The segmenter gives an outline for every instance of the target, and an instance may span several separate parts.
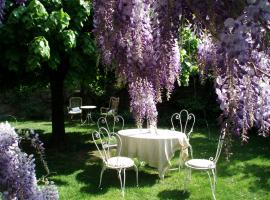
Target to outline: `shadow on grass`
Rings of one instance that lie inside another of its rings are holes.
[[[96,148],[91,141],[91,134],[85,134],[73,132],[69,132],[67,135],[66,144],[64,148],[59,151],[59,149],[50,145],[50,134],[45,134],[40,137],[43,142],[44,140],[45,146],[45,154],[48,165],[51,172],[56,174],[56,176],[61,175],[68,175],[73,173],[78,170],[83,169],[85,165],[89,159],[89,152]],[[36,157],[37,165],[37,171],[39,177],[45,173],[43,167],[39,162],[38,156]],[[50,177],[53,179],[55,176]]]
[[[52,181],[56,184],[54,185],[61,186],[67,186],[68,184],[68,182],[61,180],[58,179],[54,177],[53,177],[49,179],[51,180],[49,181]]]
[[[158,195],[159,198],[163,200],[167,200],[182,199],[180,200],[188,199],[190,197],[190,193],[188,191],[180,190],[165,190],[161,192]]]
[[[100,172],[102,168],[102,163],[99,158],[95,157],[91,162],[91,164],[85,166],[84,170],[77,175],[76,178],[78,182],[82,182],[87,185],[81,189],[81,192],[88,193],[95,195],[105,194],[108,190],[110,188],[116,188],[120,190],[120,180],[119,182],[117,171],[112,169],[108,169],[104,171],[103,176],[101,188],[103,189],[98,188],[100,176]],[[139,187],[152,187],[157,182],[158,178],[159,177],[155,174],[151,174],[143,172],[145,171],[140,171],[140,168],[139,171]],[[136,188],[136,174],[132,167],[131,168],[126,170],[126,181],[125,188]],[[95,160],[97,161],[92,161]]]
[[[253,179],[255,178],[254,182],[253,183],[249,185],[249,189],[253,192],[255,192],[259,190],[264,190],[268,192],[270,191],[270,183],[269,178],[270,170],[270,166],[261,166],[254,164],[247,164],[244,169],[243,171],[245,175],[243,178],[244,179],[249,179],[253,177]]]

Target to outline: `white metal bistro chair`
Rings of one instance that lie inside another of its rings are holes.
[[[67,107],[68,111],[69,116],[70,114],[71,121],[75,115],[80,115],[80,119],[82,116],[82,112],[81,108],[82,104],[82,98],[80,97],[71,97],[69,100],[69,106]]]
[[[185,166],[189,169],[189,173],[187,173],[187,174],[186,181],[187,179],[188,175],[190,180],[191,178],[191,171],[192,169],[206,171],[209,177],[213,199],[216,200],[215,194],[216,176],[216,165],[220,156],[223,144],[224,143],[225,133],[222,133],[219,138],[219,140],[216,153],[215,158],[211,157],[208,159],[192,159],[185,162]]]
[[[120,179],[121,192],[123,196],[125,195],[124,188],[125,190],[126,173],[126,169],[131,168],[133,167],[136,173],[136,182],[138,187],[138,169],[134,162],[131,158],[125,157],[120,156],[122,145],[121,139],[119,135],[114,133],[115,134],[109,134],[108,130],[106,128],[102,127],[97,131],[95,131],[92,135],[93,140],[99,152],[103,162],[103,166],[100,174],[100,178],[99,187],[101,186],[103,173],[107,169],[112,169],[117,170],[119,181]],[[114,140],[114,138],[116,138],[118,142],[118,154],[119,155],[111,157],[110,146],[110,142]],[[122,172],[123,174],[123,182],[122,179]]]
[[[177,130],[177,128],[179,128],[180,132],[185,133],[187,137],[188,141],[189,141],[190,138],[193,131],[193,129],[195,122],[195,116],[193,113],[189,113],[187,110],[183,109],[178,113],[174,113],[171,117],[172,130]],[[190,155],[192,159],[193,157],[193,150],[191,145],[189,145]],[[183,164],[183,161],[182,163],[180,157],[179,160],[178,171],[180,171],[180,169]],[[173,168],[169,170],[177,170],[177,168]],[[180,155],[181,157],[181,154]]]
[[[101,107],[100,110],[100,114],[104,116],[111,115],[117,115],[118,111],[119,102],[120,98],[118,97],[110,97],[109,106],[107,107]]]

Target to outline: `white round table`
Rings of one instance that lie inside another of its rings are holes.
[[[82,122],[82,125],[87,124],[85,123],[90,124],[90,120],[92,123],[95,123],[92,118],[91,111],[91,110],[96,108],[96,106],[92,105],[87,105],[79,107],[83,110],[81,111],[85,110],[86,112],[86,117],[85,121]]]
[[[181,159],[184,160],[188,157],[188,151],[189,143],[187,138],[185,134],[177,131],[162,129],[151,130],[149,129],[126,129],[126,130],[117,131],[122,141],[122,148],[120,151],[121,155],[136,158],[147,163],[152,167],[158,168],[159,175],[162,180],[167,169],[170,165],[170,161],[174,154],[176,150],[181,150]]]

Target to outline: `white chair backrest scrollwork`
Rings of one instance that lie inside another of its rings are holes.
[[[215,158],[210,158],[211,161],[212,159],[214,163],[217,163],[221,153],[225,138],[225,133],[221,133],[221,136],[220,134],[219,139],[216,153]]]
[[[100,128],[105,126],[106,128],[109,132],[110,133],[114,133],[116,132],[116,128],[120,129],[118,130],[123,130],[124,126],[124,118],[122,116],[118,115],[114,116],[108,116],[100,117],[97,121],[97,125],[99,130]]]
[[[117,140],[118,146],[118,157],[120,154],[122,145],[121,140],[119,135],[115,134],[110,134],[108,130],[106,128],[102,127],[97,131],[94,131],[92,134],[92,138],[103,161],[106,165],[108,159],[111,157],[110,152],[110,146],[113,142],[114,144],[116,139]]]
[[[175,130],[178,125],[180,127],[180,131],[186,134],[188,138],[188,140],[190,136],[193,130],[193,129],[195,122],[195,115],[191,113],[190,114],[187,110],[183,109],[178,113],[174,113],[171,118],[172,129]],[[175,124],[177,122],[180,124]]]

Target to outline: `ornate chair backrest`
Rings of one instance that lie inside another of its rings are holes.
[[[213,161],[215,163],[217,163],[221,153],[223,145],[225,138],[225,133],[221,133],[221,136],[220,134],[219,139],[216,153],[215,157]]]
[[[195,115],[191,113],[188,113],[188,111],[184,109],[179,112],[181,113],[174,113],[171,118],[172,128],[174,130],[176,129],[175,122],[175,121],[179,122],[180,131],[186,134],[188,138],[188,140],[190,136],[193,130],[193,129],[195,122]]]
[[[82,106],[82,98],[80,97],[71,97],[69,100],[69,108],[79,107]]]
[[[116,114],[118,111],[119,101],[119,97],[112,97],[110,98],[109,107],[110,111],[111,110]]]
[[[121,140],[119,135],[112,133],[114,134],[110,134],[106,128],[102,127],[97,131],[94,131],[92,134],[92,138],[102,159],[104,163],[107,163],[107,160],[111,157],[110,154],[110,145],[112,142],[113,144],[116,138],[118,145],[118,154],[120,155],[122,145]]]
[[[120,130],[123,130],[124,126],[124,119],[123,117],[119,115],[113,116],[109,116],[107,115],[103,117],[100,117],[97,121],[97,123],[98,129],[105,126],[109,132],[110,133],[115,133],[116,129],[115,130],[116,126],[119,127]],[[113,120],[110,120],[111,117],[112,117]]]

